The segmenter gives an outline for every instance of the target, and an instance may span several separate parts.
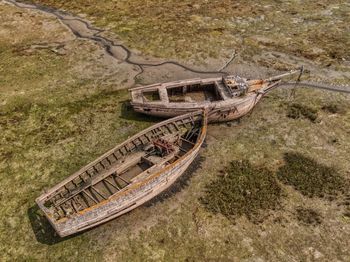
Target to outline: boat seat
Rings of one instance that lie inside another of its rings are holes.
[[[159,96],[161,101],[164,102],[169,103],[169,99],[168,95],[167,90],[165,87],[161,87],[157,90],[159,91]]]
[[[153,160],[152,162],[152,158],[148,157],[143,157],[145,156],[141,157],[141,161],[146,163],[151,166],[155,165],[156,164]]]
[[[215,84],[220,97],[224,100],[226,100],[230,98],[230,94],[229,96],[227,89],[228,90],[226,85],[223,81],[223,83],[220,83],[216,81]]]

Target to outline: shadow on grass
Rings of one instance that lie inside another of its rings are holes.
[[[33,231],[35,235],[37,241],[43,244],[49,245],[53,245],[64,241],[74,237],[82,233],[84,233],[83,232],[75,234],[70,236],[64,237],[60,237],[55,231],[53,227],[52,227],[47,219],[36,204],[35,206],[30,207],[27,212],[30,222]]]
[[[130,100],[125,100],[120,102],[122,104],[121,109],[121,118],[126,120],[139,121],[153,123],[157,123],[165,120],[164,118],[154,117],[156,116],[151,116],[140,113],[134,111],[130,103]]]

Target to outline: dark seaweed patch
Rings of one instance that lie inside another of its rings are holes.
[[[251,221],[255,223],[260,223],[267,214],[269,210],[277,210],[280,206],[280,202],[283,192],[276,179],[274,173],[263,167],[253,167],[249,161],[245,160],[243,161],[234,161],[213,181],[206,186],[204,197],[200,197],[200,201],[207,210],[214,213],[220,213],[229,218],[234,219],[244,215]]]
[[[294,119],[304,118],[310,120],[311,122],[315,122],[318,116],[317,111],[318,110],[314,108],[306,105],[304,105],[297,103],[293,103],[289,105],[288,104],[287,113],[287,117]]]
[[[335,102],[330,102],[328,103],[323,105],[322,108],[323,111],[333,114],[342,114],[346,113],[346,105],[342,104],[334,103]]]
[[[319,163],[313,159],[305,156],[299,153],[293,153],[292,152],[284,154],[285,165],[280,168],[277,172],[277,176],[281,182],[292,186],[304,195],[310,197],[316,197],[332,199],[339,194],[344,193],[346,189],[345,180],[334,167],[324,165]]]
[[[322,223],[322,217],[317,211],[310,208],[298,207],[296,210],[296,217],[297,219],[301,224],[314,226],[318,225]]]

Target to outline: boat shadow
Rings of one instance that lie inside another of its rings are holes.
[[[53,245],[64,241],[77,236],[78,235],[82,234],[84,232],[80,232],[76,234],[70,236],[64,237],[60,237],[56,232],[38,206],[39,205],[35,205],[31,207],[27,210],[27,214],[34,234],[37,241],[43,244],[49,245]]]
[[[163,118],[157,117],[144,114],[140,113],[134,111],[130,103],[130,100],[125,100],[120,102],[121,104],[121,117],[122,119],[135,121],[142,122],[156,123],[166,120]]]

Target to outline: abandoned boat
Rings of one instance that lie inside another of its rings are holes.
[[[201,110],[164,121],[149,128],[132,137],[123,143],[117,146],[63,181],[36,199],[37,204],[41,208],[56,231],[62,237],[93,227],[125,213],[139,206],[160,193],[171,185],[187,168],[193,161],[197,155],[206,135],[207,123],[206,111]]]
[[[228,121],[242,117],[250,111],[268,91],[277,86],[281,82],[282,78],[299,73],[299,79],[303,69],[291,71],[287,73],[266,79],[253,80],[242,78],[238,76],[232,76],[203,79],[191,79],[165,83],[161,83],[145,86],[130,89],[131,95],[131,104],[135,111],[146,114],[162,117],[172,117],[205,108],[209,111],[208,117],[208,121],[213,122]]]

